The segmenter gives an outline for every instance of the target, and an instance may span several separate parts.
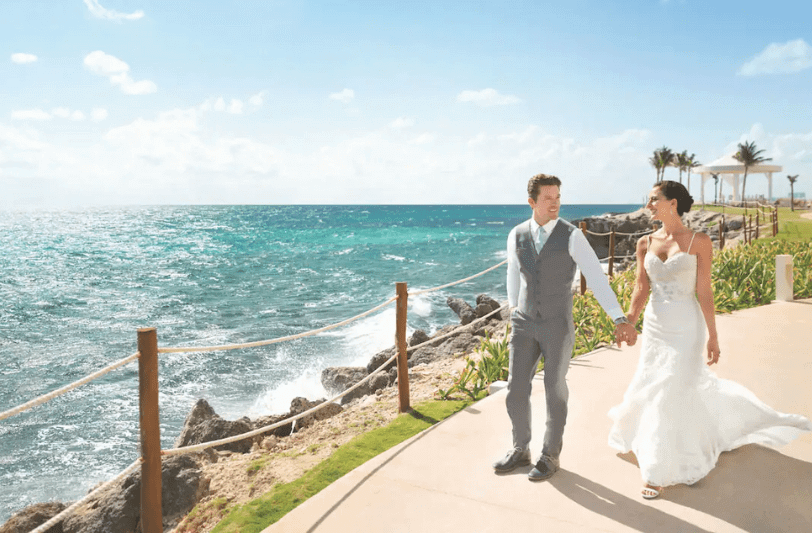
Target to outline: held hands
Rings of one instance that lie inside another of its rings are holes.
[[[618,347],[621,347],[622,342],[626,342],[628,346],[633,346],[636,342],[638,333],[631,323],[622,323],[616,326],[615,335],[615,340]]]
[[[718,343],[718,339],[714,338],[710,338],[707,343],[707,365],[710,366],[718,362],[720,355],[720,349]]]

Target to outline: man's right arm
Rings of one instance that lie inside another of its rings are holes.
[[[515,227],[509,234],[507,241],[507,293],[509,305],[512,309],[518,305],[518,297],[520,281],[519,276],[519,270],[518,257],[516,251],[516,240],[515,235],[516,231]]]

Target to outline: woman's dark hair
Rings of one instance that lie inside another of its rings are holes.
[[[670,180],[665,180],[654,184],[659,189],[667,200],[677,199],[677,211],[680,216],[689,211],[693,205],[694,201],[688,191],[681,183]]]

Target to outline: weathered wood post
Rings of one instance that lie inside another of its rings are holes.
[[[407,289],[407,284],[404,282],[396,282],[396,289],[397,296],[396,307],[396,343],[398,352],[397,363],[398,386],[399,400],[399,412],[403,413],[410,410],[410,401],[406,335],[408,294]]]
[[[158,357],[157,330],[153,328],[142,328],[137,330],[138,340],[139,362],[140,435],[142,461],[141,472],[141,525],[143,533],[163,533],[161,502],[162,496],[160,432],[158,397]]]
[[[719,226],[719,250],[723,250],[725,246],[725,218],[723,214]]]
[[[580,294],[584,296],[587,286],[585,276],[581,272],[580,283]],[[581,221],[579,226],[585,237],[587,237],[587,224],[585,221]]]
[[[613,275],[613,266],[615,254],[615,230],[613,227],[610,232],[609,245],[608,277],[609,275],[610,279]]]
[[[760,215],[760,209],[756,211],[756,215],[755,234],[755,239],[758,240],[759,236]]]

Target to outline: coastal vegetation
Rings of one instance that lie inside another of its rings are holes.
[[[216,533],[257,533],[277,521],[293,509],[347,473],[378,455],[468,406],[473,400],[455,400],[451,401],[428,401],[415,406],[412,411],[400,415],[388,425],[362,434],[335,450],[332,455],[308,471],[294,482],[277,484],[272,490],[243,505],[232,508],[225,517],[212,531]],[[183,531],[193,531],[188,521]]]

